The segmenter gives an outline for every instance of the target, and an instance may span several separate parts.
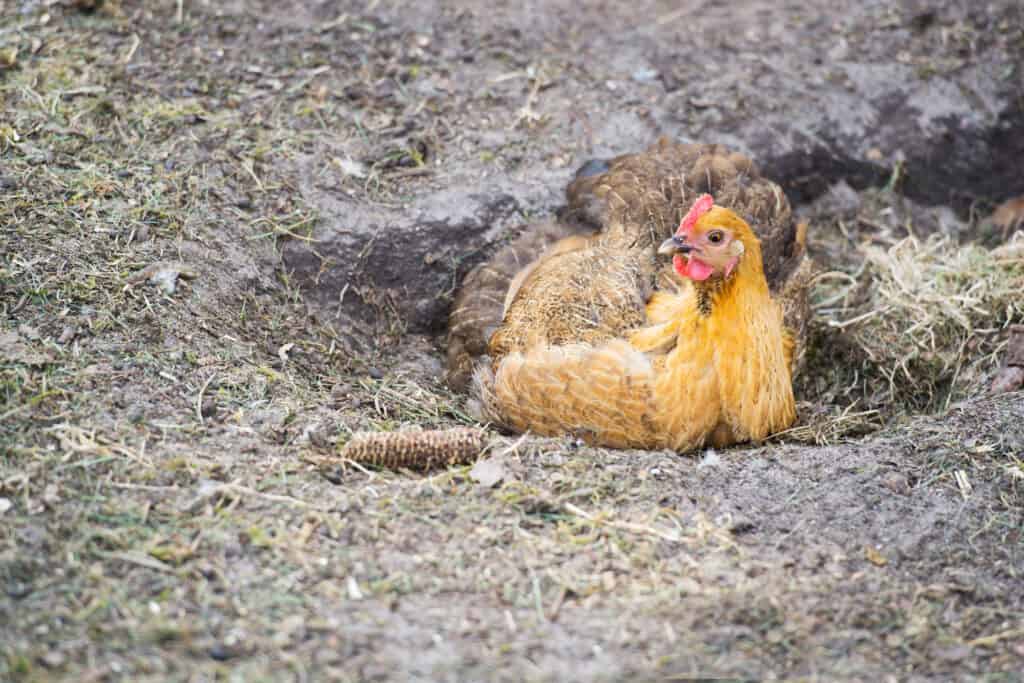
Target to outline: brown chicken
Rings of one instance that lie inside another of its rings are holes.
[[[579,246],[574,240],[584,241],[594,231],[578,224],[558,222],[543,222],[531,226],[513,241],[495,253],[490,260],[477,266],[468,273],[455,297],[449,320],[446,381],[452,389],[462,391],[468,387],[477,360],[488,353],[488,341],[501,324],[507,299],[512,297],[525,277],[547,256],[554,245],[559,244],[558,253],[568,248]]]
[[[796,417],[789,361],[793,342],[784,330],[782,307],[771,297],[764,272],[761,243],[747,223],[730,209],[714,205],[710,194],[699,197],[674,234],[657,248],[659,254],[673,254],[672,267],[680,285],[656,291],[644,308],[644,324],[622,338],[591,342],[577,340],[564,344],[533,340],[502,358],[493,373],[486,364],[478,371],[477,384],[485,416],[514,430],[545,435],[574,434],[595,445],[626,448],[668,448],[682,452],[708,444],[720,447],[748,440],[758,440],[790,426]],[[606,302],[611,307],[632,298],[645,299],[646,290],[639,280],[630,287],[625,281],[619,300]],[[585,247],[547,261],[570,259],[585,268],[586,264],[576,257],[591,250]]]
[[[559,221],[530,230],[467,276],[451,310],[447,380],[454,389],[464,389],[475,364],[487,352],[495,363],[509,353],[542,344],[594,343],[619,338],[646,321],[645,303],[655,289],[678,285],[678,277],[669,266],[656,260],[656,247],[671,234],[694,199],[703,192],[713,193],[722,205],[731,207],[748,218],[763,243],[765,272],[773,292],[783,305],[787,325],[795,342],[795,359],[801,358],[808,314],[806,290],[811,269],[805,255],[803,233],[794,223],[788,200],[776,184],[760,176],[752,161],[719,145],[676,144],[664,139],[643,152],[585,165],[567,189],[568,207]]]

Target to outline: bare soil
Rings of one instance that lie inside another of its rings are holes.
[[[524,223],[557,212],[566,180],[585,159],[640,149],[661,134],[731,143],[756,155],[813,221],[811,250],[832,269],[855,271],[858,241],[893,231],[947,231],[961,241],[994,240],[977,217],[1024,188],[1015,163],[1024,135],[1019,85],[1024,26],[1017,3],[824,3],[574,3],[72,2],[0,0],[0,678],[15,680],[680,680],[688,677],[795,678],[810,680],[1020,680],[1024,658],[1024,393],[947,395],[924,414],[864,393],[855,369],[819,362],[800,383],[803,415],[871,413],[850,426],[784,435],[770,443],[696,455],[591,449],[570,440],[494,435],[489,473],[461,467],[423,475],[338,468],[332,456],[353,431],[470,425],[463,399],[440,384],[445,311],[460,276]],[[821,84],[802,109],[787,111],[805,77]],[[816,355],[827,360],[842,336],[822,327]],[[870,110],[850,109],[866,88],[878,87]],[[829,106],[849,112],[842,121],[821,115]],[[857,71],[851,53],[880,66]],[[876,85],[843,80],[858,72]],[[898,80],[905,98],[885,95]]]

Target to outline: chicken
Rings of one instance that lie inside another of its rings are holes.
[[[540,344],[594,343],[622,337],[626,331],[644,323],[646,299],[658,288],[675,285],[676,276],[671,267],[656,260],[656,247],[672,232],[695,197],[706,191],[748,218],[763,243],[765,270],[769,283],[784,308],[787,327],[793,334],[795,363],[798,367],[809,317],[807,290],[811,268],[804,251],[804,233],[794,222],[788,201],[778,185],[762,177],[751,160],[720,145],[676,144],[664,138],[643,152],[585,164],[566,190],[568,206],[558,222],[527,230],[515,242],[466,276],[451,312],[448,350],[448,384],[457,391],[465,388],[472,368],[486,353],[496,362],[509,353]]]
[[[658,254],[672,254],[672,269],[680,279],[677,287],[658,289],[644,307],[645,324],[619,338],[592,342],[534,343],[503,356],[493,372],[486,364],[479,369],[476,384],[485,416],[516,431],[548,435],[573,434],[594,445],[623,448],[673,449],[681,453],[709,444],[719,447],[759,439],[789,427],[796,419],[789,356],[792,340],[784,329],[782,307],[771,297],[764,271],[761,242],[747,223],[730,209],[715,205],[709,194],[696,200],[674,235],[657,247]],[[641,286],[621,293],[621,299],[645,296]],[[563,260],[589,251],[582,248],[556,257]]]
[[[722,145],[675,143],[664,137],[643,152],[619,156],[609,161],[605,173],[581,173],[566,189],[568,208],[562,220],[602,229],[614,222],[635,225],[636,239],[652,249],[671,234],[696,197],[705,193],[713,195],[721,205],[729,207],[746,218],[762,241],[766,277],[775,292],[805,263],[804,234],[794,220],[786,195],[776,183],[762,176],[751,159]]]
[[[524,279],[542,258],[580,245],[573,240],[585,240],[594,232],[584,226],[559,222],[542,222],[531,226],[512,242],[501,249],[488,261],[477,266],[467,274],[455,298],[449,319],[448,334],[446,383],[453,389],[461,391],[468,387],[477,359],[487,354],[488,341],[501,324],[507,300],[513,297]]]

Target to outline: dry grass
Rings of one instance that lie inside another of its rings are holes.
[[[838,382],[847,377],[869,397],[869,408],[883,407],[890,415],[936,411],[947,408],[952,402],[983,393],[1006,345],[1008,326],[1024,320],[1024,233],[1017,232],[1004,246],[992,250],[973,244],[959,245],[947,236],[935,235],[924,239],[909,236],[885,248],[874,245],[862,247],[863,263],[855,273],[829,273],[819,281],[817,314],[830,349],[841,349],[845,372],[836,375]]]

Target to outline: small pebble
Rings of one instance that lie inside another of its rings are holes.
[[[632,80],[639,83],[647,83],[656,80],[659,76],[659,71],[655,69],[641,69],[634,72],[631,76]]]
[[[66,657],[59,651],[55,650],[51,650],[42,655],[41,660],[44,666],[51,669],[55,669],[63,667],[66,661]]]
[[[911,490],[908,480],[904,475],[898,472],[890,472],[883,477],[882,485],[886,488],[895,493],[901,495],[909,495]]]
[[[722,463],[721,459],[717,452],[713,449],[707,449],[704,453],[701,459],[698,463],[697,468],[699,470],[720,466]]]
[[[7,583],[5,590],[6,593],[10,598],[18,600],[26,597],[32,593],[32,585],[21,581],[12,581]]]
[[[732,534],[737,535],[751,532],[757,529],[756,524],[749,518],[741,516],[736,516],[729,527],[729,530]]]
[[[226,661],[236,656],[236,653],[229,647],[221,643],[217,643],[210,648],[208,652],[211,658],[217,661]]]
[[[215,399],[207,397],[203,401],[201,407],[201,413],[204,418],[209,418],[215,415],[217,411],[217,405]]]

